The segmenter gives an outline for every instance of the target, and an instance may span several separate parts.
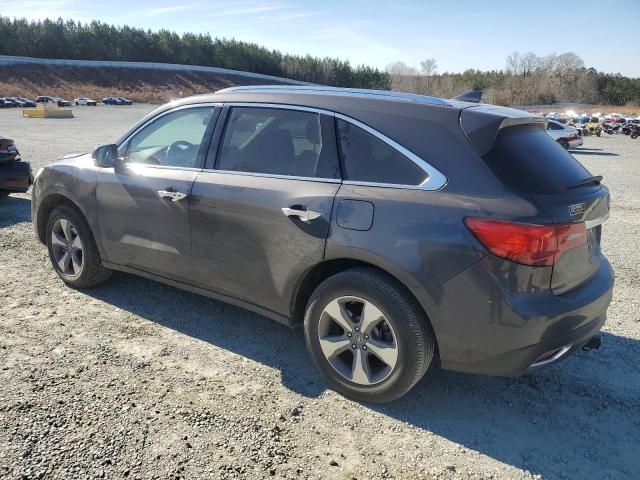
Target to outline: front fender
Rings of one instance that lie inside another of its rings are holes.
[[[56,165],[45,169],[37,178],[34,184],[32,194],[32,218],[34,229],[39,239],[44,243],[44,230],[48,213],[63,201],[71,202],[85,218],[92,232],[100,253],[104,257],[104,252],[101,244],[96,199],[96,184],[99,168],[87,169],[82,169],[82,173],[74,172],[74,167],[60,168]]]

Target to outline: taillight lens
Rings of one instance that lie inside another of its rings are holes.
[[[469,217],[464,220],[466,225],[481,243],[493,254],[511,261],[532,266],[552,266],[566,251],[587,243],[585,223],[542,225],[513,222]]]

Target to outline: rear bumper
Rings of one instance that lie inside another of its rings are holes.
[[[5,164],[0,164],[0,190],[4,190],[12,192],[26,192],[33,182],[32,171],[29,163],[24,161],[15,161]]]
[[[491,264],[500,260],[493,258],[487,258],[449,282],[445,289],[454,288],[469,294],[452,296],[445,292],[439,315],[434,323],[440,351],[441,364],[444,369],[498,376],[518,376],[562,360],[588,342],[604,326],[607,310],[611,300],[614,282],[613,272],[607,260],[602,257],[600,270],[586,284],[563,295],[554,295],[550,290],[534,293],[519,290],[513,291],[497,280]],[[565,352],[548,362],[539,362],[540,356],[548,352],[564,348]]]

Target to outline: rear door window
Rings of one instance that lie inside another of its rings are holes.
[[[340,119],[336,119],[337,133],[339,150],[342,163],[343,180],[369,183],[388,184],[410,186],[417,186],[423,183],[427,177],[426,172],[411,160],[383,141],[359,127]]]
[[[578,161],[541,129],[534,126],[520,126],[503,129],[499,134],[492,149],[484,158],[486,163],[503,183],[510,187],[522,192],[534,194],[551,194],[566,193],[569,186],[591,176],[587,169],[581,165]]]
[[[273,108],[233,107],[229,114],[216,168],[220,170],[301,177],[334,179],[339,178],[339,170],[336,145],[331,118],[312,112]]]

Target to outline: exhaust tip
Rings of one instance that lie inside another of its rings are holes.
[[[554,362],[558,360],[562,357],[571,349],[572,345],[570,344],[548,351],[539,356],[534,363],[531,364],[530,368],[540,367]]]

